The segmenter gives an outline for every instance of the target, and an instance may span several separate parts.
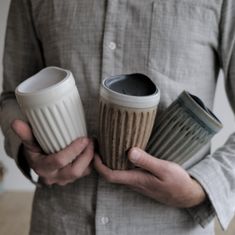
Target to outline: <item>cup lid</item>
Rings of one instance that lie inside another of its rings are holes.
[[[148,108],[153,107],[158,105],[160,100],[160,91],[158,87],[154,84],[150,78],[143,74],[137,73],[132,74],[126,74],[114,76],[104,79],[101,86],[100,93],[101,97],[107,100],[111,103],[126,107],[139,108]]]

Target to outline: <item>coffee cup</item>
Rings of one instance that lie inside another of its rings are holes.
[[[99,124],[99,135],[98,140],[101,154],[103,161],[109,168],[117,170],[123,170],[131,167],[126,154],[129,149],[134,146],[143,149],[145,149],[151,133],[155,118],[160,97],[160,91],[150,78],[142,74],[124,74],[105,79],[102,83],[100,91]]]
[[[184,90],[178,97],[162,114],[157,121],[155,126],[153,129],[147,148],[147,152],[156,157],[166,160],[172,161],[180,165],[184,165],[187,161],[192,160],[196,153],[206,146],[214,135],[222,129],[222,124],[216,116],[206,106],[200,98]]]
[[[35,137],[45,153],[49,154],[57,152],[64,148],[77,138],[82,136],[86,136],[87,134],[85,119],[82,103],[74,79],[73,74],[68,70],[56,67],[48,67],[38,72],[38,73],[19,84],[15,91],[16,97],[22,111],[27,118],[33,130]]]

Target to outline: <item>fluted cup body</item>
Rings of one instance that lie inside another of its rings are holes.
[[[135,79],[132,80],[129,76],[133,76],[135,78],[144,79],[143,75],[137,74],[132,75],[122,75],[110,78],[111,81],[117,79],[114,83],[119,82],[118,78],[128,79],[120,84],[109,85],[109,80],[106,80],[102,83],[100,95],[99,130],[99,143],[100,151],[103,161],[109,168],[119,170],[124,170],[132,167],[128,160],[127,153],[131,147],[138,147],[142,149],[145,149],[151,133],[153,126],[157,110],[157,106],[159,102],[160,94],[159,90],[152,84],[154,86],[149,95],[143,94],[133,94],[131,90],[133,85],[131,81],[134,83]],[[143,87],[145,84],[143,81]]]
[[[82,104],[77,87],[76,86],[74,78],[70,71],[55,67],[47,67],[25,81],[18,86],[15,91],[17,100],[23,112],[27,118],[33,130],[35,137],[45,153],[49,154],[57,152],[63,149],[78,137],[86,136],[87,134],[85,118]]]

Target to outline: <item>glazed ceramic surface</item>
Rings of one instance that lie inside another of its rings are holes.
[[[105,164],[112,169],[126,169],[130,167],[126,153],[133,146],[139,147],[145,149],[152,130],[160,97],[160,92],[153,82],[147,77],[141,74],[133,74],[131,75],[123,75],[117,76],[104,80],[101,87],[100,98],[99,136],[99,144],[101,155]]]
[[[166,160],[173,161],[181,165],[182,165],[191,158],[208,143],[215,134],[222,128],[222,124],[216,117],[203,103],[198,97],[192,95],[185,91],[180,94],[180,95],[167,109],[162,115],[158,121],[152,133],[146,150],[152,155]]]
[[[32,127],[35,137],[44,151],[49,154],[56,152],[64,148],[77,138],[83,136],[87,136],[86,126],[83,108],[73,75],[70,71],[55,67],[48,67],[26,80],[17,87],[15,91],[18,103],[28,119]]]

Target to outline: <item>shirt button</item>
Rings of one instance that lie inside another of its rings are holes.
[[[110,42],[108,46],[111,50],[115,50],[116,48],[116,43],[112,42]]]
[[[109,218],[107,217],[102,217],[101,219],[101,223],[104,225],[108,223],[109,222]]]

